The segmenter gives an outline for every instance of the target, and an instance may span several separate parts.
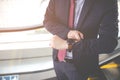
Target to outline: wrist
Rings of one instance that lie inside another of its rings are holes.
[[[67,50],[70,51],[72,50],[73,46],[74,42],[75,43],[73,39],[68,39],[67,42],[68,46]]]
[[[68,49],[68,44],[66,40],[64,42],[63,48],[64,46],[64,49]]]

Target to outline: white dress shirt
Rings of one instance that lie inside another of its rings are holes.
[[[74,26],[76,29],[78,21],[82,10],[83,5],[85,1],[86,0],[76,0],[75,3],[76,3],[75,6],[75,11],[74,22]]]

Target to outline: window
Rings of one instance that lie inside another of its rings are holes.
[[[42,25],[42,22],[44,18],[44,14],[49,0],[0,0],[0,28],[9,28],[28,27],[38,26]]]
[[[50,0],[0,0],[0,33],[1,31],[0,36],[0,44],[6,43],[6,44],[11,42],[12,43],[18,42],[33,41],[37,41],[42,39],[43,41],[43,39],[47,40],[48,38],[49,37],[44,38],[46,37],[40,37],[44,35],[45,35],[49,36],[47,35],[52,36],[44,29],[40,29],[39,27],[43,24],[42,22],[44,18],[44,14],[49,1]],[[39,28],[37,29],[25,31],[23,31],[23,30],[32,29],[35,28]],[[120,8],[120,0],[118,0],[118,5]],[[12,48],[7,46],[3,48],[9,49],[7,48]],[[2,48],[0,49],[3,49],[2,45],[0,45]],[[119,11],[120,13],[120,9],[119,7]],[[22,31],[18,31],[18,30],[22,30]],[[120,15],[119,18],[120,20]],[[119,25],[120,27],[120,22]],[[8,31],[13,31],[11,32]],[[119,35],[120,37],[120,32]],[[19,32],[16,32],[17,31]]]
[[[30,48],[41,47],[36,45],[38,41],[43,40],[49,40],[49,38],[50,34],[44,29],[40,29],[39,27],[43,25],[44,14],[49,1],[50,0],[0,0],[0,33],[0,48],[1,46],[0,50],[18,49],[25,48]],[[30,42],[32,44],[26,45],[26,44]],[[41,46],[47,46],[49,45],[45,44]],[[31,45],[32,45],[32,47],[28,46]],[[32,30],[29,30],[30,29]],[[47,36],[44,36],[45,35]]]

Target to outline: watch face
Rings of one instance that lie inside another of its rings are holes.
[[[68,44],[68,52],[71,52],[72,50],[72,44]]]
[[[76,42],[75,41],[74,39],[69,39],[67,40],[68,44],[72,44]]]

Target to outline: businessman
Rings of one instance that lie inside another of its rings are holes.
[[[50,44],[53,49],[53,57],[54,67],[58,80],[86,80],[90,76],[94,76],[95,79],[96,77],[96,80],[107,80],[105,76],[98,66],[98,55],[104,53],[110,53],[113,51],[117,44],[118,28],[118,15],[117,0],[75,0],[75,2],[71,0],[50,0],[49,4],[47,8],[44,21],[44,25],[47,30],[54,35],[52,39],[51,40],[51,44]],[[63,58],[60,58],[60,53],[64,53]]]

